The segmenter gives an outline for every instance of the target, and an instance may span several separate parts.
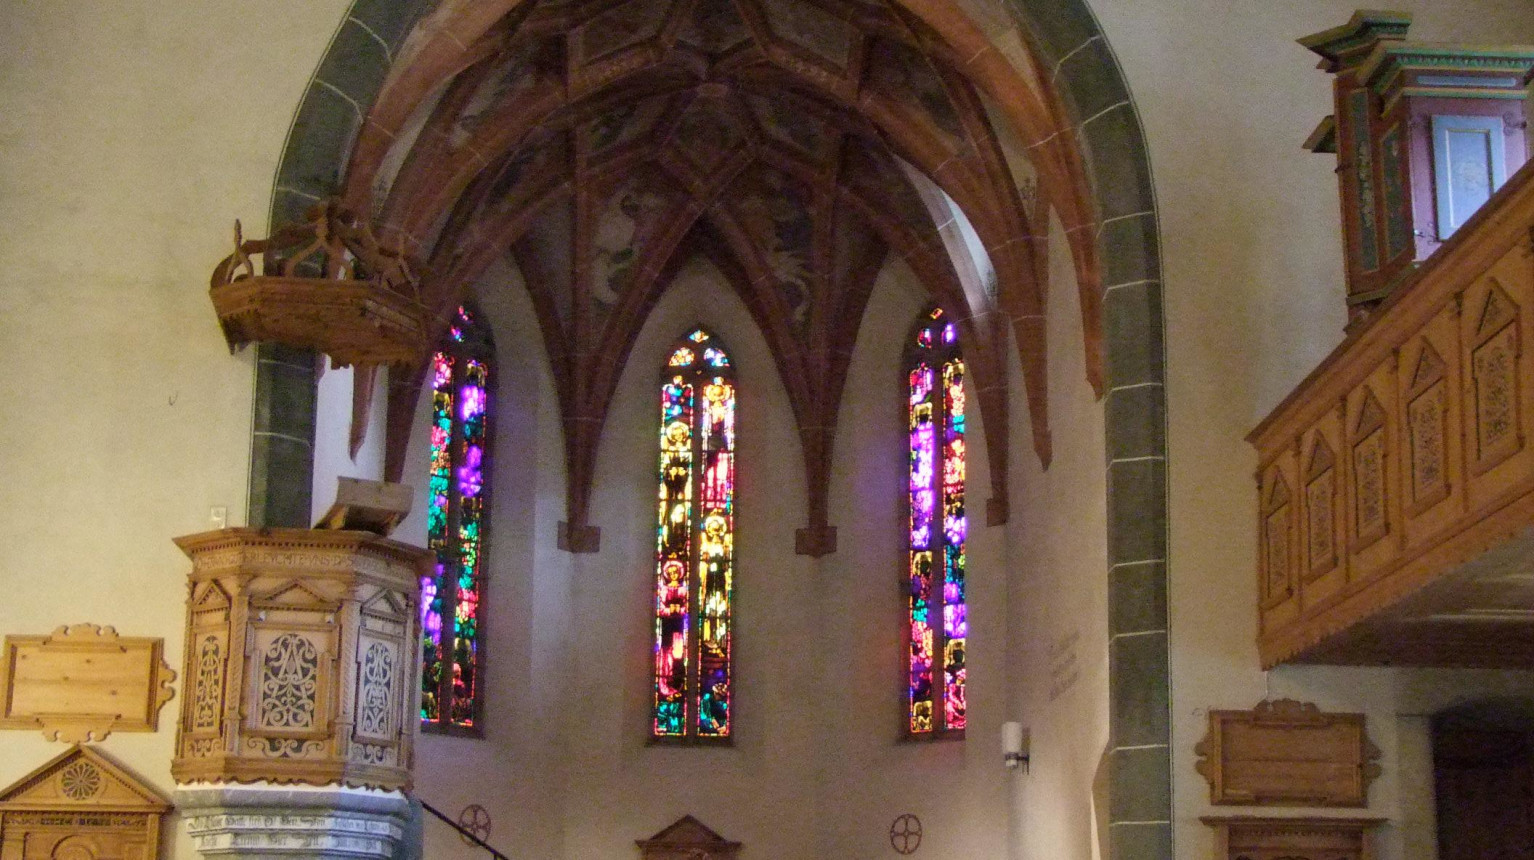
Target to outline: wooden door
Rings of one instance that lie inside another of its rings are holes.
[[[1534,860],[1534,732],[1438,726],[1434,733],[1434,763],[1440,860]]]

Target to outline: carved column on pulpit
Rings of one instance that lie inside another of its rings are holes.
[[[417,696],[418,582],[430,558],[427,552],[365,531],[231,528],[177,539],[193,563],[188,595],[183,696],[172,773],[178,784],[178,800],[199,849],[207,856],[261,857],[301,847],[316,857],[389,857],[400,837],[407,804],[402,792],[410,784]]]

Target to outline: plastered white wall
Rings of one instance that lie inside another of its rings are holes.
[[[1108,663],[1105,439],[1103,410],[1086,379],[1080,309],[1072,265],[1060,223],[1056,218],[1051,225],[1050,284],[1046,329],[1051,349],[1048,379],[1053,459],[1045,471],[1034,452],[1020,368],[1013,357],[1012,521],[1009,525],[1010,719],[1020,721],[1029,732],[1031,751],[1030,772],[1010,778],[1010,837],[1008,857],[1018,860],[1087,860],[1099,856],[1093,793],[1108,740]]]
[[[904,263],[891,263],[880,275],[850,372],[832,481],[833,522],[840,527],[841,550],[819,561],[793,554],[794,530],[804,525],[804,469],[788,401],[766,346],[744,307],[707,263],[685,266],[647,321],[619,384],[599,453],[592,521],[603,528],[600,553],[573,556],[553,549],[556,524],[563,516],[563,465],[556,400],[526,296],[513,269],[498,265],[477,289],[481,312],[495,327],[500,362],[486,620],[488,713],[483,740],[423,735],[418,750],[418,793],[453,816],[470,802],[487,806],[496,823],[492,842],[527,858],[629,858],[634,843],[688,813],[747,846],[744,857],[881,857],[889,852],[888,829],[895,816],[914,811],[924,823],[923,855],[954,859],[1005,856],[1006,777],[999,755],[999,727],[1008,696],[1003,529],[973,528],[968,546],[971,608],[970,741],[913,745],[900,740],[901,711],[904,434],[899,364],[905,336],[925,300]],[[728,749],[648,746],[656,385],[672,340],[700,322],[729,347],[739,375],[736,742]],[[427,822],[427,857],[471,856],[445,826]],[[971,407],[971,487],[987,484],[983,429]],[[424,521],[415,512],[395,535],[410,542],[424,539]],[[409,463],[426,462],[424,433],[415,434]],[[971,498],[971,511],[983,508],[984,490]],[[417,425],[428,423],[424,400]]]
[[[45,634],[60,624],[86,622],[113,625],[124,635],[163,637],[170,662],[180,665],[187,562],[170,538],[210,528],[210,509],[225,507],[232,525],[244,519],[252,387],[250,354],[229,355],[206,294],[213,265],[232,250],[233,220],[243,218],[247,236],[263,235],[272,181],[295,106],[347,4],[342,0],[281,0],[258,4],[213,0],[194,9],[179,1],[68,2],[0,4],[0,222],[0,432],[0,634]],[[159,733],[110,735],[99,748],[166,793],[178,698],[162,709]],[[34,731],[0,731],[0,787],[65,750]],[[168,836],[176,856],[193,856],[174,823]]]
[[[366,385],[366,376],[358,373],[356,367],[335,368],[327,357],[321,356],[324,369],[317,382],[311,502],[311,524],[327,512],[336,499],[340,477],[382,480],[384,471],[385,438],[389,367],[378,368],[372,382],[372,395],[368,410],[360,417],[367,427],[355,457],[350,452],[354,391],[360,380]]]
[[[593,502],[604,551],[576,557],[552,549],[564,502],[558,410],[526,302],[509,268],[491,272],[481,306],[501,337],[500,414],[498,439],[533,456],[499,458],[486,624],[490,719],[485,741],[423,737],[419,792],[448,811],[483,802],[530,857],[631,857],[632,843],[688,810],[765,856],[882,856],[884,829],[897,810],[922,812],[930,836],[922,856],[1095,857],[1090,795],[1106,734],[1106,609],[1100,407],[1085,393],[1069,273],[1057,262],[1049,311],[1055,464],[1040,472],[1028,444],[1026,408],[1013,370],[1013,524],[974,532],[973,736],[965,744],[897,745],[899,653],[879,641],[898,616],[900,433],[884,429],[899,401],[882,368],[919,299],[903,272],[886,270],[858,343],[832,483],[842,551],[819,562],[792,555],[793,530],[803,524],[803,474],[783,389],[745,311],[706,269],[689,271],[647,325],[612,410]],[[0,5],[0,217],[0,410],[0,634],[45,632],[64,622],[112,623],[125,635],[161,636],[178,663],[186,562],[168,539],[207,528],[213,506],[244,517],[252,371],[249,354],[228,355],[205,295],[209,270],[229,250],[232,219],[261,236],[277,160],[303,90],[348,2],[209,0],[194,15],[179,1]],[[1330,81],[1292,39],[1346,21],[1352,3],[1093,0],[1145,119],[1161,220],[1168,310],[1175,771],[1179,857],[1207,852],[1205,786],[1191,766],[1206,707],[1247,707],[1269,693],[1367,713],[1386,768],[1368,811],[1396,817],[1381,858],[1419,857],[1426,803],[1418,779],[1426,714],[1484,692],[1528,692],[1519,675],[1289,668],[1265,677],[1255,669],[1250,453],[1241,436],[1341,338],[1343,279],[1332,160],[1298,148],[1330,106]],[[742,362],[741,636],[740,745],[728,751],[643,747],[653,438],[654,372],[669,339],[696,320],[714,326]],[[1431,40],[1534,41],[1534,9],[1524,0],[1418,1],[1414,34]],[[375,470],[377,451],[344,459],[344,375],[325,375],[317,479]],[[167,792],[175,700],[156,735],[113,734],[101,748]],[[0,735],[0,785],[15,779],[63,749],[31,731]],[[1033,773],[1019,778],[998,771],[997,725],[1011,717],[1032,729]],[[1075,682],[1061,686],[1066,643],[1074,643]],[[976,427],[971,475],[982,476],[983,443]],[[433,841],[431,857],[456,857],[453,839]],[[1004,624],[980,600],[988,593],[1007,605]],[[417,518],[399,536],[425,536]],[[183,836],[172,856],[194,857]]]
[[[1212,838],[1198,816],[1211,813],[1206,782],[1194,771],[1193,747],[1207,730],[1207,708],[1249,708],[1267,695],[1317,702],[1323,709],[1365,712],[1370,735],[1383,752],[1383,775],[1371,791],[1368,813],[1396,820],[1380,837],[1380,860],[1422,856],[1403,847],[1420,846],[1432,814],[1420,785],[1425,778],[1420,709],[1403,695],[1417,673],[1379,669],[1282,668],[1266,676],[1259,670],[1254,639],[1256,627],[1254,451],[1242,440],[1248,431],[1341,340],[1344,317],[1342,258],[1334,156],[1306,153],[1299,145],[1332,108],[1331,79],[1294,39],[1347,22],[1358,4],[1341,0],[1270,3],[1198,0],[1150,5],[1129,0],[1090,0],[1125,73],[1145,128],[1154,175],[1162,242],[1168,357],[1172,694],[1176,854],[1180,857],[1210,856]],[[1534,41],[1534,6],[1522,0],[1406,2],[1391,7],[1414,13],[1413,39],[1492,44]],[[1459,697],[1472,697],[1490,682],[1534,693],[1534,684],[1519,676],[1448,673],[1435,680]],[[1252,811],[1225,806],[1221,814]]]
[[[559,857],[564,773],[564,704],[568,682],[571,556],[555,549],[556,524],[564,515],[563,453],[558,406],[530,300],[515,268],[498,260],[479,281],[474,301],[483,322],[491,326],[496,342],[491,415],[493,437],[487,563],[482,595],[484,737],[475,739],[429,734],[418,735],[415,792],[421,799],[455,818],[469,804],[481,804],[492,814],[492,843],[521,858]],[[393,537],[424,546],[430,393],[420,399],[403,478],[416,489],[417,503]],[[427,858],[481,858],[484,853],[462,842],[446,825],[426,817]]]

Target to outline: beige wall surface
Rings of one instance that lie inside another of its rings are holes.
[[[115,626],[123,635],[164,637],[169,658],[179,671],[186,561],[170,538],[209,528],[211,508],[226,507],[231,525],[244,521],[252,384],[250,353],[230,356],[205,293],[212,267],[232,249],[232,221],[243,218],[247,236],[263,236],[273,177],[298,100],[347,4],[344,0],[204,3],[71,0],[67,3],[0,3],[0,224],[0,458],[0,634],[46,633],[58,625],[85,621]],[[99,748],[167,792],[177,698],[164,709],[157,734],[114,733]],[[0,785],[7,784],[65,749],[32,731],[0,732]],[[192,856],[184,836],[177,855]]]
[[[416,795],[453,817],[470,804],[483,805],[492,815],[492,843],[518,858],[560,857],[567,735],[565,705],[569,689],[572,557],[556,549],[556,527],[564,512],[563,458],[558,407],[530,300],[515,269],[500,261],[485,273],[475,300],[483,321],[491,325],[497,345],[492,384],[493,458],[490,468],[490,507],[482,614],[486,719],[483,739],[424,734],[418,737]],[[426,542],[425,496],[430,397],[421,398],[406,462],[405,482],[417,488],[417,503],[394,537],[420,546]],[[435,819],[426,819],[427,858],[483,857]]]
[[[1383,860],[1413,856],[1402,845],[1421,845],[1422,827],[1431,828],[1430,798],[1422,794],[1421,711],[1399,693],[1417,673],[1335,668],[1281,668],[1264,677],[1256,658],[1253,453],[1242,437],[1341,340],[1344,319],[1342,262],[1334,157],[1306,153],[1299,145],[1331,108],[1330,78],[1295,38],[1345,23],[1358,5],[1344,0],[1303,0],[1280,3],[1203,0],[1150,4],[1122,0],[1091,0],[1122,66],[1146,129],[1162,234],[1168,358],[1172,695],[1177,857],[1209,857],[1210,839],[1198,816],[1209,812],[1206,783],[1194,772],[1193,746],[1205,733],[1207,708],[1249,708],[1267,695],[1313,701],[1328,709],[1366,712],[1371,736],[1383,751],[1384,775],[1372,790],[1369,812],[1407,822],[1387,828],[1381,842]],[[1434,41],[1534,44],[1534,6],[1522,0],[1408,2],[1391,6],[1414,13],[1413,38]],[[1501,675],[1493,685],[1483,676],[1452,675],[1445,682],[1459,699],[1492,689],[1534,692],[1534,685],[1517,675]]]
[[[1005,530],[973,526],[967,548],[971,607],[971,741],[914,745],[900,741],[903,494],[905,441],[899,362],[906,333],[924,301],[907,267],[893,262],[882,273],[864,323],[847,386],[831,493],[842,549],[820,561],[793,554],[794,531],[805,523],[803,468],[788,401],[768,350],[745,308],[707,264],[687,265],[656,308],[634,349],[611,410],[598,462],[592,520],[603,528],[601,553],[571,556],[553,549],[556,522],[563,518],[563,462],[555,395],[537,339],[530,303],[511,267],[493,269],[477,290],[482,311],[495,327],[500,360],[486,622],[489,709],[483,741],[425,735],[419,749],[418,793],[453,815],[470,802],[487,806],[497,824],[492,843],[526,857],[621,858],[633,856],[633,844],[687,813],[748,846],[745,857],[876,857],[889,852],[888,829],[895,816],[912,811],[923,820],[925,857],[1004,857],[1008,808],[997,738],[1008,701]],[[672,341],[700,322],[731,349],[739,373],[737,647],[737,739],[729,749],[647,746],[654,531],[655,408],[660,367]],[[971,407],[970,486],[985,485],[983,429]],[[456,857],[465,850],[441,825],[427,823],[428,857]],[[407,541],[425,537],[421,516],[414,513],[397,534]],[[417,433],[409,463],[426,463],[424,434]],[[970,510],[984,509],[981,489]]]
[[[1011,835],[1007,857],[1016,860],[1106,857],[1099,826],[1106,817],[1093,788],[1101,783],[1108,737],[1108,609],[1104,414],[1086,378],[1080,310],[1071,262],[1058,218],[1052,224],[1047,335],[1053,348],[1049,370],[1049,410],[1055,455],[1045,471],[1033,451],[1026,406],[1015,361],[1014,370],[1012,521],[1009,525],[1009,717],[1029,729],[1032,755],[1028,774],[1015,774],[1010,781]],[[980,736],[972,741],[995,748],[1000,738]]]
[[[846,396],[831,489],[842,551],[819,561],[792,554],[793,531],[804,524],[803,472],[787,400],[763,341],[743,308],[706,267],[689,268],[647,324],[614,402],[598,465],[592,520],[604,528],[602,553],[572,557],[553,548],[565,497],[558,407],[527,299],[509,266],[489,273],[480,300],[500,339],[496,487],[486,625],[489,716],[483,741],[427,736],[419,747],[421,796],[450,812],[481,802],[496,815],[496,842],[525,857],[632,857],[633,842],[689,811],[759,856],[883,857],[893,816],[915,811],[928,827],[922,857],[1092,858],[1098,853],[1092,793],[1108,731],[1102,410],[1085,386],[1069,261],[1057,259],[1049,312],[1055,463],[1041,471],[1028,444],[1026,406],[1013,368],[1012,524],[972,530],[972,737],[962,745],[898,743],[902,450],[898,381],[889,369],[921,296],[902,265],[887,266],[861,332]],[[64,622],[114,624],[124,635],[159,636],[179,656],[185,562],[169,538],[207,528],[214,506],[243,521],[251,402],[250,354],[228,355],[204,293],[210,268],[229,250],[232,219],[259,237],[288,124],[347,2],[185,2],[0,3],[0,224],[0,404],[0,585],[0,634],[45,632]],[[1192,764],[1208,707],[1248,707],[1269,693],[1367,713],[1386,768],[1368,811],[1399,818],[1385,836],[1382,860],[1411,857],[1432,825],[1419,780],[1425,715],[1478,691],[1530,691],[1524,677],[1341,669],[1256,669],[1251,452],[1241,437],[1341,338],[1342,280],[1333,162],[1298,145],[1330,107],[1329,81],[1293,38],[1344,22],[1355,7],[1342,1],[1092,0],[1145,121],[1161,218],[1169,355],[1173,697],[1178,857],[1207,853],[1205,786]],[[725,751],[644,746],[656,370],[669,340],[698,320],[717,329],[742,367],[739,742]],[[1408,2],[1419,39],[1534,42],[1534,9],[1525,0]],[[346,376],[325,376],[316,505],[335,474],[375,474],[378,436],[355,462],[344,454]],[[166,791],[175,701],[156,735],[114,734],[102,748]],[[60,751],[33,731],[0,735],[0,785]],[[1013,776],[1000,769],[999,724],[1012,718],[1031,728],[1033,773]],[[972,516],[983,509],[984,448],[977,420],[971,432]],[[452,858],[467,849],[431,822],[429,857]],[[419,509],[399,536],[425,537]],[[415,439],[411,462],[424,463],[424,438]],[[194,856],[182,836],[173,856]]]

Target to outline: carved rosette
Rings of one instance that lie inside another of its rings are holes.
[[[158,792],[98,750],[77,744],[0,791],[0,856],[8,860],[108,858],[115,860],[153,860],[158,857],[163,818],[172,807]]]
[[[419,640],[418,581],[431,560],[428,552],[362,531],[233,528],[179,538],[177,543],[193,561],[189,590],[184,668],[189,693],[183,699],[172,771],[178,782],[276,782],[362,786],[392,790],[409,787],[418,667],[413,657]]]

